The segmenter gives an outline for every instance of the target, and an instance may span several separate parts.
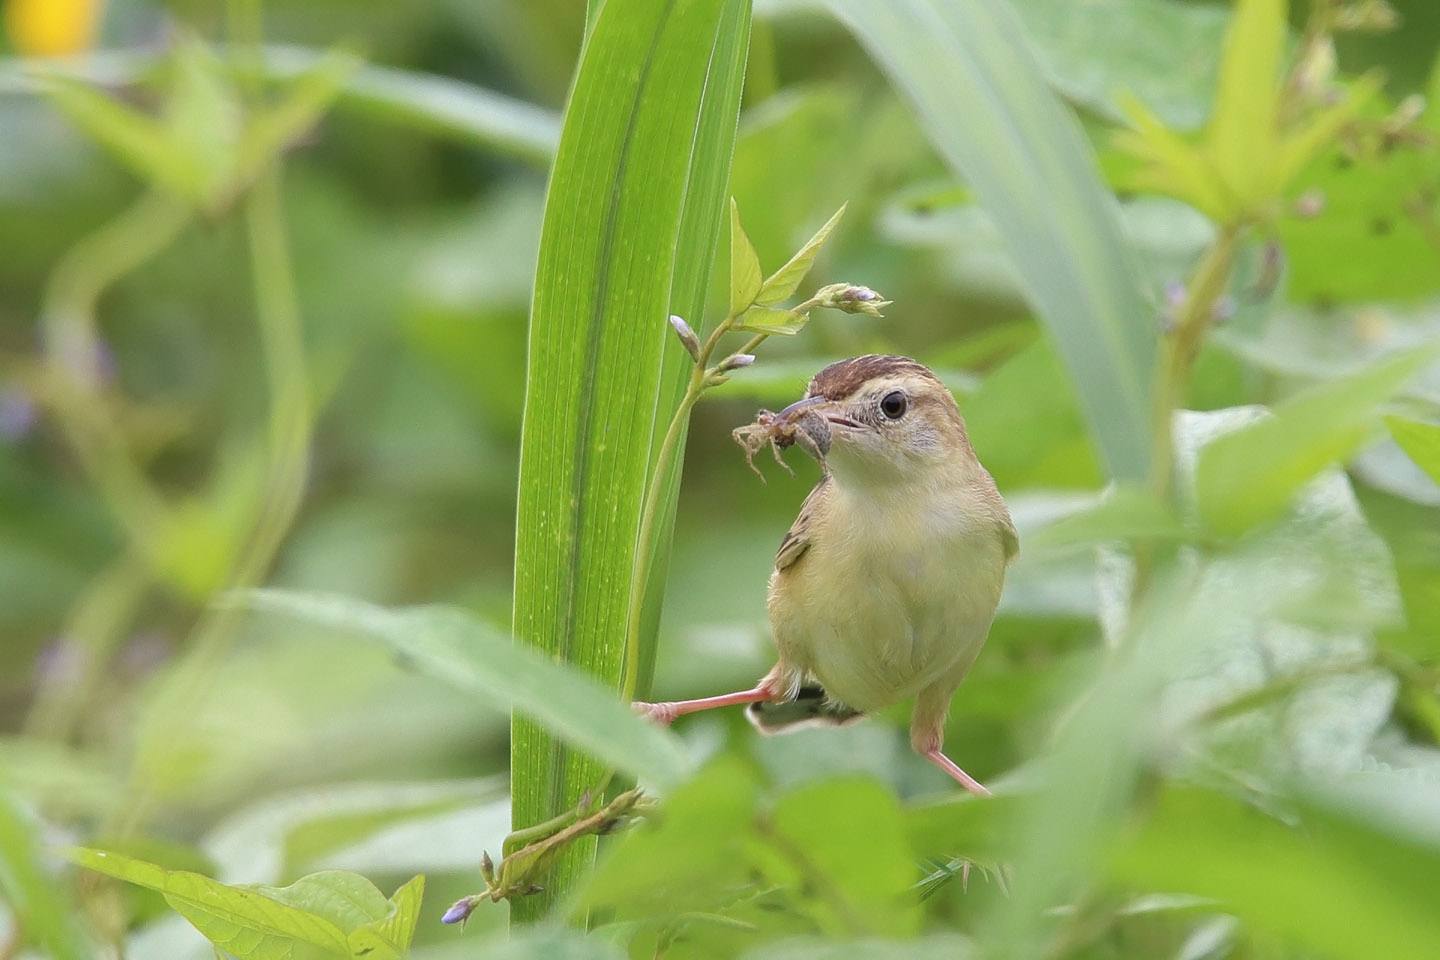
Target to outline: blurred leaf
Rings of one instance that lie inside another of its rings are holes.
[[[816,258],[845,213],[846,205],[842,205],[786,263],[765,280],[764,284],[754,302],[760,306],[773,306],[792,296],[810,270]]]
[[[881,6],[860,0],[830,0],[828,5],[850,28],[912,105],[948,165],[971,186],[996,223],[1024,279],[1028,294],[1059,348],[1099,448],[1115,480],[1141,480],[1148,469],[1150,400],[1155,338],[1150,310],[1138,285],[1136,267],[1119,227],[1112,198],[1099,181],[1094,158],[1074,120],[1046,86],[1014,15],[996,0],[957,4],[931,0],[902,0]]]
[[[474,853],[508,833],[508,779],[504,774],[476,780],[426,780],[415,782],[371,782],[324,784],[267,797],[230,814],[205,835],[202,847],[215,862],[217,878],[243,878],[271,882],[318,865],[366,873],[445,872],[474,865]],[[435,828],[424,841],[392,834],[389,828],[422,823],[437,825],[443,820],[451,823],[448,832]]]
[[[551,111],[473,84],[448,77],[367,64],[348,77],[339,105],[375,115],[382,119],[486,149],[494,150],[543,164],[553,157],[559,137],[559,120]],[[267,46],[262,52],[267,76],[278,79],[296,77],[312,71],[318,61],[330,55],[299,47]]]
[[[1049,547],[1137,540],[1182,540],[1188,537],[1187,531],[1173,511],[1142,488],[1125,486],[1110,491],[1100,503],[1052,522],[1026,538],[1025,545]]]
[[[730,898],[747,881],[749,865],[746,853],[757,796],[753,773],[737,760],[728,758],[713,763],[666,799],[660,815],[626,832],[600,862],[579,897],[588,908],[616,908],[627,915],[659,913],[669,917],[685,911],[710,909]]]
[[[795,938],[779,940],[748,951],[742,955],[742,960],[966,960],[976,953],[970,940],[958,934],[941,932],[911,939],[887,940],[859,938],[841,942],[816,938]]]
[[[56,106],[89,136],[142,179],[186,200],[197,201],[203,194],[207,174],[191,152],[179,147],[170,130],[156,120],[93,89],[85,83],[54,73],[44,75],[44,88]]]
[[[1343,304],[1421,298],[1440,290],[1440,252],[1431,243],[1416,214],[1421,198],[1440,181],[1435,157],[1407,148],[1360,153],[1335,149],[1318,156],[1297,178],[1297,185],[1324,197],[1324,210],[1310,218],[1286,217],[1277,226],[1288,260],[1287,293],[1292,300]]]
[[[1201,520],[1213,531],[1234,536],[1275,518],[1284,510],[1300,487],[1333,461],[1344,458],[1372,434],[1376,425],[1375,408],[1385,401],[1412,375],[1440,355],[1440,350],[1430,346],[1397,354],[1351,376],[1321,385],[1290,398],[1276,408],[1273,416],[1217,439],[1202,451],[1197,470],[1197,501]]]
[[[978,390],[968,398],[963,409],[971,440],[979,457],[1004,490],[1026,486],[1094,488],[1103,481],[1091,434],[1087,430],[1051,338],[1042,338],[1019,350],[986,375]],[[1046,389],[1035,389],[1041,383],[1048,385]]]
[[[909,892],[916,875],[897,802],[891,793],[875,781],[837,780],[806,785],[783,797],[776,805],[760,835],[774,849],[777,862],[784,863],[782,875],[771,877],[777,882],[787,882],[783,874],[793,869],[801,890],[809,896],[809,908],[822,929],[833,934],[906,936],[918,932],[920,920],[918,902]]]
[[[636,571],[637,534],[651,460],[660,389],[677,240],[688,203],[709,205],[713,196],[687,197],[693,165],[727,165],[726,121],[710,123],[704,143],[694,140],[707,89],[731,91],[744,59],[724,56],[709,79],[716,45],[731,45],[742,29],[748,31],[747,0],[608,0],[596,17],[579,65],[547,197],[530,327],[530,357],[521,453],[513,631],[523,641],[618,686],[623,671],[629,609],[657,589],[651,571]],[[597,786],[601,765],[567,749],[530,723],[516,722],[512,736],[512,773],[516,787],[514,817],[518,828],[537,824],[575,806],[582,793]],[[594,849],[593,841],[574,846],[556,867],[545,893],[513,905],[512,918],[533,918],[570,885]],[[719,184],[698,178],[708,191]]]
[[[488,706],[501,711],[512,706],[564,739],[627,773],[662,785],[677,782],[688,764],[673,734],[635,714],[611,692],[589,677],[515,641],[500,630],[457,609],[437,607],[392,610],[333,595],[259,589],[242,596],[252,609],[298,617],[337,629],[357,631],[384,641],[426,674],[480,695]]]
[[[1115,103],[1116,90],[1126,90],[1144,100],[1168,126],[1180,129],[1198,128],[1207,118],[1228,11],[1218,6],[1153,0],[1013,0],[1014,9],[1023,19],[1053,85],[1067,97],[1116,121],[1122,116]]]
[[[1322,956],[1366,960],[1380,956],[1402,960],[1434,957],[1440,949],[1440,915],[1433,909],[1433,879],[1440,874],[1440,856],[1434,848],[1335,812],[1307,806],[1303,832],[1225,797],[1193,790],[1172,788],[1164,792],[1156,809],[1114,861],[1120,879],[1149,889],[1181,890],[1213,898],[1258,930],[1274,935]]]
[[[1287,27],[1286,0],[1238,0],[1226,34],[1213,113],[1207,133],[1207,145],[1218,174],[1244,209],[1268,192],[1263,182],[1276,165],[1280,67]]]
[[[313,874],[282,888],[259,885],[229,886],[192,872],[166,870],[155,865],[106,851],[75,849],[69,855],[77,865],[163,893],[167,901],[215,945],[240,960],[284,960],[318,950],[325,956],[382,960],[400,960],[408,949],[423,885],[421,876],[407,883],[388,901],[362,876],[334,871]]]
[[[1391,434],[1407,455],[1429,475],[1436,483],[1440,485],[1440,426],[1389,416],[1384,419]]]
[[[741,223],[738,206],[732,196],[730,205],[730,311],[732,315],[739,314],[755,301],[761,289],[763,275],[758,256]]]
[[[54,883],[42,861],[37,845],[34,826],[22,812],[12,797],[4,780],[0,780],[0,890],[4,895],[7,911],[12,913],[11,923],[24,929],[27,937],[44,947],[55,960],[89,960],[93,955],[87,936],[80,927],[69,897]]]
[[[260,111],[252,118],[239,143],[233,163],[237,184],[248,184],[285,149],[317,123],[362,65],[360,59],[348,51],[334,50],[328,52],[302,73],[295,77],[280,103]]]

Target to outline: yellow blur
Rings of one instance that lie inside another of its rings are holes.
[[[104,0],[4,0],[4,20],[6,32],[15,51],[21,55],[38,56],[61,56],[81,52],[92,47],[103,12]]]

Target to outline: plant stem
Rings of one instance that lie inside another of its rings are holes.
[[[621,692],[623,700],[632,700],[638,683],[640,631],[644,608],[644,597],[654,553],[654,542],[661,496],[675,470],[681,444],[680,440],[691,411],[705,389],[709,361],[721,338],[732,328],[736,315],[732,314],[724,318],[709,335],[700,348],[685,391],[665,433],[647,489],[643,505],[630,586],[623,660],[624,668]]]
[[[1149,487],[1155,496],[1168,501],[1174,495],[1173,419],[1175,411],[1183,405],[1196,359],[1212,318],[1214,306],[1226,290],[1243,227],[1237,225],[1225,225],[1207,251],[1196,270],[1170,333],[1162,340],[1159,380],[1152,423],[1152,460]]]
[[[123,438],[123,432],[101,397],[103,347],[96,331],[95,313],[100,296],[112,285],[166,248],[190,220],[190,208],[157,190],[144,194],[134,205],[71,248],[53,270],[42,301],[40,319],[46,357],[46,374],[42,382],[43,400],[50,406],[81,464],[128,536],[147,555],[152,555],[169,510],[133,458]]]

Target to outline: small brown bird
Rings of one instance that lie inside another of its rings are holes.
[[[768,613],[779,655],[777,664],[753,689],[699,700],[635,704],[644,713],[667,724],[679,715],[732,704],[750,704],[746,715],[767,734],[803,723],[841,724],[915,696],[910,735],[913,748],[975,794],[989,793],[942,752],[943,726],[950,702],[987,638],[1002,591],[1005,568],[1018,550],[1018,539],[1005,502],[971,447],[963,418],[951,393],[928,368],[904,356],[868,355],[831,364],[812,378],[805,397],[769,420],[783,440],[804,433],[806,448],[817,447],[825,472],[782,541],[769,585]]]

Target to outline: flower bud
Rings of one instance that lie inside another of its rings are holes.
[[[1326,198],[1324,191],[1317,188],[1305,192],[1296,199],[1293,210],[1295,216],[1305,219],[1311,219],[1320,215],[1325,210]]]
[[[750,366],[755,362],[755,356],[750,354],[741,354],[737,353],[728,357],[720,363],[718,369],[722,372],[726,372]]]
[[[470,917],[479,901],[478,896],[469,896],[455,902],[445,913],[442,918],[442,923],[447,924],[463,923]]]
[[[669,321],[677,336],[693,360],[698,360],[700,352],[700,343],[696,334],[684,319],[677,315],[671,315]]]
[[[880,308],[889,305],[892,301],[885,300],[879,293],[865,286],[847,283],[838,283],[824,286],[815,294],[814,301],[820,306],[841,310],[848,313],[862,313],[875,317],[881,317]]]

